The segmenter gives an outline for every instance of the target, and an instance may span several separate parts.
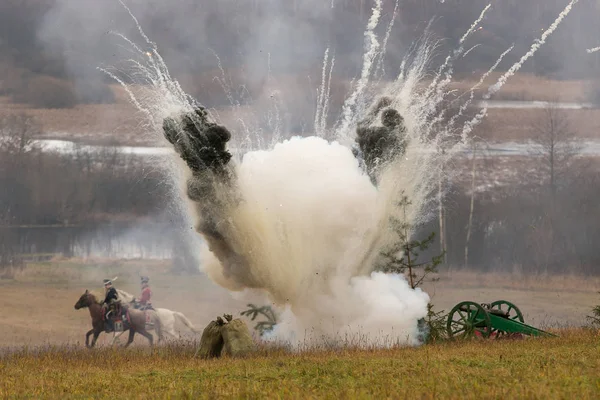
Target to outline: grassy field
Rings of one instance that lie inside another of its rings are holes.
[[[549,101],[572,102],[587,102],[591,82],[582,80],[559,80],[551,79],[526,73],[519,72],[510,78],[492,98],[496,100],[530,100]],[[454,80],[449,86],[460,91],[469,91],[478,81],[484,75],[485,71],[473,72],[472,77]],[[496,71],[497,72],[491,73],[475,93],[480,96],[485,93],[491,85],[495,84],[504,72]]]
[[[242,299],[217,286],[202,274],[191,276],[171,274],[169,262],[146,260],[55,260],[50,262],[30,264],[24,270],[0,276],[0,292],[2,296],[0,311],[0,347],[83,344],[85,332],[92,327],[88,310],[74,310],[74,304],[86,289],[102,293],[102,279],[117,277],[116,286],[139,296],[139,275],[150,275],[155,306],[183,312],[197,328],[201,329],[217,316],[227,313],[239,316],[246,307],[247,299]],[[600,279],[596,277],[562,276],[531,276],[518,273],[478,273],[458,270],[450,274],[441,274],[438,282],[425,284],[424,290],[429,294],[436,309],[448,311],[459,302],[468,300],[480,303],[504,299],[513,302],[522,310],[526,322],[541,328],[576,327],[584,325],[592,307],[600,302]],[[177,328],[186,339],[194,340],[198,337],[183,326]],[[109,336],[101,334],[97,344],[105,346],[111,341]],[[147,340],[136,336],[135,344],[147,345]],[[260,304],[262,299],[250,299]]]
[[[56,348],[37,351],[22,351],[0,357],[0,398],[219,398],[336,398],[484,399],[535,398],[544,399],[565,398],[590,399],[600,397],[600,337],[593,330],[569,330],[560,332],[561,338],[494,341],[472,341],[429,345],[418,348],[401,348],[386,350],[366,350],[318,351],[293,354],[280,350],[263,350],[247,359],[223,359],[207,361],[194,358],[194,346],[190,344],[151,349],[112,350],[108,349],[92,351],[69,348]]]
[[[416,348],[397,348],[386,350],[312,350],[296,353],[265,347],[249,358],[205,361],[193,357],[199,337],[181,327],[182,339],[150,348],[144,338],[137,338],[131,348],[125,350],[109,347],[110,336],[102,334],[95,350],[83,348],[84,334],[91,327],[88,310],[73,310],[74,303],[86,289],[102,292],[101,278],[118,276],[117,286],[132,293],[139,293],[139,275],[151,275],[155,306],[181,311],[200,329],[219,314],[230,313],[238,316],[247,303],[209,282],[203,275],[183,276],[172,274],[168,262],[141,260],[55,260],[50,262],[33,264],[0,279],[2,302],[0,309],[0,398],[327,398],[598,398],[600,394],[600,336],[596,330],[575,327],[584,325],[592,306],[600,302],[598,278],[570,276],[526,276],[516,273],[478,273],[463,271],[440,274],[440,280],[425,287],[437,309],[447,311],[459,301],[489,302],[506,298],[522,308],[526,323],[560,334],[560,338],[436,343]]]

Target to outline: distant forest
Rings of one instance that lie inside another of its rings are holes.
[[[180,0],[173,2],[158,0],[126,0],[151,40],[155,41],[173,73],[190,93],[210,91],[209,82],[217,73],[218,62],[232,74],[243,69],[247,80],[262,81],[267,72],[274,74],[305,74],[318,71],[326,46],[336,53],[337,75],[351,79],[359,72],[364,40],[363,35],[374,2],[367,0]],[[71,107],[81,103],[111,103],[115,95],[105,86],[109,80],[96,70],[97,66],[114,61],[118,40],[106,34],[111,28],[135,37],[136,29],[129,16],[117,1],[3,0],[0,5],[0,95],[10,96],[13,101],[43,108]],[[567,4],[567,0],[504,0],[494,2],[477,31],[465,46],[476,46],[469,57],[457,60],[454,71],[457,76],[468,75],[478,70],[487,70],[501,53],[514,43],[515,49],[498,68],[506,68],[518,59]],[[395,26],[391,32],[386,63],[391,74],[396,72],[402,57],[431,21],[430,31],[441,41],[438,57],[444,57],[477,18],[490,0],[400,0]],[[584,50],[600,45],[600,1],[581,0],[548,43],[523,67],[522,71],[559,79],[598,78],[600,54],[588,55]],[[384,34],[395,8],[395,0],[383,0],[382,22],[378,33]]]

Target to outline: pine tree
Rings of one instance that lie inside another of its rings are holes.
[[[390,225],[392,230],[397,237],[394,243],[380,253],[380,258],[376,270],[381,272],[403,274],[407,276],[410,286],[414,289],[420,286],[430,274],[438,273],[437,268],[442,262],[445,253],[432,257],[430,261],[420,262],[417,261],[422,252],[426,250],[434,242],[435,236],[435,232],[433,232],[426,238],[422,240],[410,240],[409,231],[411,227],[406,220],[406,209],[411,203],[406,196],[402,196],[401,200],[396,204],[402,209],[403,219],[395,217],[391,217]],[[438,280],[434,277],[431,281]]]
[[[260,336],[262,336],[266,333],[272,331],[277,322],[275,314],[271,306],[264,306],[260,307],[250,303],[251,304],[246,305],[250,308],[248,310],[241,312],[241,315],[250,317],[253,322],[260,314],[264,316],[268,319],[265,321],[260,321],[256,324],[254,329],[260,333]]]
[[[444,252],[424,262],[418,262],[420,255],[434,242],[435,232],[431,233],[428,237],[422,240],[410,240],[410,225],[407,221],[406,210],[411,203],[405,195],[397,204],[402,211],[402,219],[391,217],[390,224],[392,230],[397,237],[393,244],[381,252],[379,261],[376,270],[386,273],[402,274],[406,276],[412,290],[422,285],[430,275],[438,272],[437,267],[443,262]],[[427,313],[426,317],[418,321],[419,330],[422,335],[421,340],[426,343],[445,339],[445,327],[446,315],[443,310],[438,312],[433,310],[434,305],[430,302],[427,306]],[[437,278],[430,278],[429,281],[437,281]]]

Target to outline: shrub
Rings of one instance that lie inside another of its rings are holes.
[[[587,319],[591,322],[592,325],[600,327],[600,305],[596,305],[592,310],[592,315],[588,316],[587,315]]]

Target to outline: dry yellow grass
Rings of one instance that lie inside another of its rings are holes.
[[[474,287],[479,288],[492,288],[516,290],[531,291],[552,291],[557,292],[564,291],[568,292],[573,291],[577,291],[583,293],[597,293],[600,288],[600,277],[595,276],[565,275],[537,274],[525,274],[519,271],[511,272],[479,272],[471,270],[459,269],[448,273],[446,272],[440,275],[438,284],[443,285],[447,288],[457,288],[466,289]]]
[[[0,280],[2,303],[0,311],[0,398],[307,398],[579,398],[597,398],[600,393],[600,337],[594,329],[552,329],[560,338],[531,338],[520,341],[445,342],[416,348],[398,348],[387,350],[361,350],[350,348],[336,351],[312,350],[296,353],[265,347],[250,358],[204,361],[193,357],[198,335],[187,336],[184,341],[148,348],[146,340],[136,339],[132,348],[123,350],[109,348],[106,334],[100,335],[99,348],[90,351],[82,347],[84,333],[91,327],[87,310],[74,311],[73,304],[85,289],[101,290],[101,278],[118,276],[117,286],[133,293],[138,293],[139,275],[151,275],[155,305],[184,312],[199,329],[216,316],[226,312],[237,315],[245,308],[245,302],[236,301],[201,276],[177,276],[170,273],[168,262],[146,260],[57,260],[47,263],[32,264],[11,279]],[[536,316],[548,314],[573,325],[582,324],[592,305],[600,302],[596,292],[600,279],[571,276],[546,276],[528,277],[518,273],[482,274],[466,270],[440,275],[440,281],[425,288],[438,308],[447,310],[462,300],[486,302],[502,299],[513,301],[524,311],[526,323],[548,329]],[[574,315],[579,319],[571,321],[568,317]]]
[[[78,298],[86,289],[102,292],[102,278],[118,276],[117,287],[135,294],[139,294],[139,275],[150,275],[155,306],[183,312],[197,328],[202,328],[218,315],[225,313],[237,315],[246,308],[247,301],[236,298],[201,275],[191,276],[172,275],[169,262],[145,260],[96,260],[56,260],[46,263],[30,264],[24,271],[15,271],[11,279],[0,279],[0,292],[2,296],[2,306],[0,310],[0,347],[11,346],[51,344],[83,344],[85,332],[92,327],[88,310],[75,311],[73,307]],[[526,322],[543,329],[548,327],[579,326],[586,323],[586,318],[593,306],[600,303],[600,279],[596,277],[564,276],[531,276],[520,273],[480,273],[469,271],[456,270],[451,274],[441,274],[439,282],[428,283],[424,289],[431,297],[436,309],[448,311],[459,302],[468,300],[480,303],[504,299],[513,302],[522,310]],[[110,336],[101,333],[98,345],[103,346],[109,343]],[[188,339],[196,337],[184,327],[177,327]],[[146,344],[145,339],[137,337],[135,343]]]
[[[100,105],[80,105],[72,109],[36,109],[23,105],[11,103],[7,97],[0,97],[0,116],[15,113],[24,113],[37,117],[44,127],[47,138],[84,141],[88,143],[104,143],[150,145],[157,145],[157,138],[149,135],[143,123],[143,117],[129,102],[127,95],[119,85],[110,85],[116,97],[116,104]],[[494,98],[499,99],[528,100],[557,100],[565,102],[585,101],[586,92],[589,82],[581,81],[556,81],[525,74],[518,74],[511,78]],[[527,137],[527,125],[540,114],[535,110],[503,110],[491,109],[484,128],[478,130],[478,134],[489,140],[519,140]],[[595,110],[570,110],[566,112],[573,117],[576,132],[585,137],[597,137],[600,125],[600,113]],[[223,122],[234,127],[238,120],[229,107],[217,110]],[[476,79],[465,79],[451,83],[450,88],[457,89],[461,92],[467,91],[476,83]],[[499,77],[499,73],[491,75],[478,93],[479,94]],[[293,78],[283,76],[281,80],[284,85],[289,81],[297,85]],[[195,79],[207,79],[204,75]],[[477,78],[481,75],[477,73],[472,75]],[[211,90],[223,90],[211,87]],[[193,81],[194,77],[188,77]]]
[[[506,82],[500,90],[493,98],[499,100],[527,100],[550,101],[573,102],[585,102],[590,82],[583,80],[558,80],[550,79],[526,73],[517,73]],[[472,74],[473,78],[467,79],[457,80],[451,83],[450,87],[462,91],[467,91],[477,83],[485,71],[479,71]],[[488,87],[494,84],[499,79],[503,72],[493,72],[488,77],[476,92],[480,95],[486,92]]]
[[[343,399],[347,398],[468,399],[593,399],[600,395],[600,357],[599,338],[593,330],[560,331],[560,338],[513,341],[473,341],[435,344],[416,348],[399,348],[388,350],[368,350],[310,351],[297,354],[278,350],[263,350],[249,358],[205,361],[193,358],[194,346],[190,344],[148,349],[113,350],[109,349],[90,351],[72,348],[59,348],[23,350],[0,357],[0,398],[119,398],[130,399],[167,398],[270,398],[300,399],[319,398]]]
[[[543,125],[545,117],[547,118],[543,109],[495,109],[488,109],[488,113],[482,124],[476,128],[475,134],[479,137],[487,141],[523,141],[532,138],[537,134],[533,128],[537,125]],[[582,109],[578,110],[570,109],[563,110],[565,116],[569,122],[569,127],[573,134],[580,138],[596,140],[600,138],[600,110],[596,109]]]

